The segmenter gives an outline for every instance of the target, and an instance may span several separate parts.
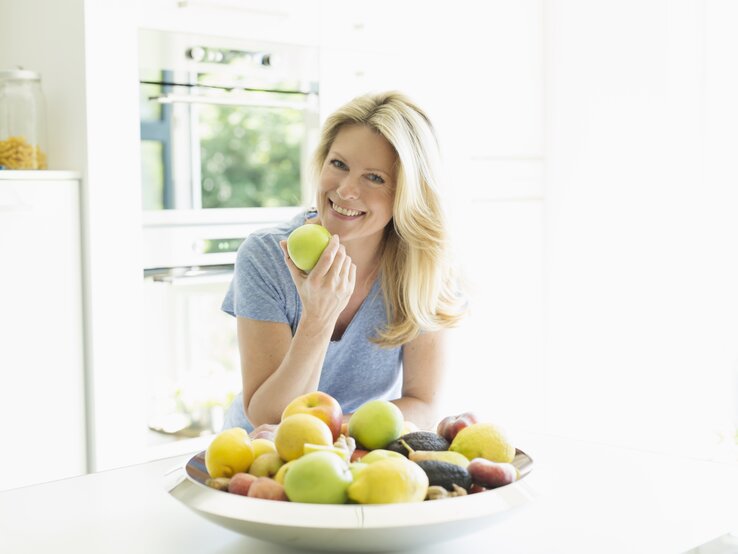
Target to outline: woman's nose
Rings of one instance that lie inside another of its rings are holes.
[[[358,198],[359,194],[359,183],[354,179],[350,177],[346,177],[339,185],[337,189],[337,193],[340,198],[346,200],[354,199]]]

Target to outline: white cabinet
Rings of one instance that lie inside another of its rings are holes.
[[[3,454],[0,489],[10,488],[85,473],[85,412],[79,192],[79,179],[75,173],[52,171],[0,171],[0,301],[0,426],[3,445]]]

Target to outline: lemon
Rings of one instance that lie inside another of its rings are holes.
[[[353,482],[348,486],[348,496],[350,500],[362,504],[374,504],[420,502],[425,499],[429,483],[427,475],[417,464],[406,459],[388,458],[368,464],[355,473]]]
[[[475,423],[459,431],[449,447],[450,451],[457,452],[463,455],[469,460],[480,457],[496,462],[503,463],[512,462],[515,456],[515,448],[501,428],[490,423]]]
[[[306,443],[303,448],[304,450],[304,454],[320,451],[325,451],[333,453],[339,456],[343,460],[349,464],[349,455],[347,450],[337,447],[330,445],[326,445]]]
[[[289,470],[294,464],[295,460],[292,460],[282,465],[277,472],[274,477],[275,481],[283,485],[285,478],[286,474]]]
[[[395,458],[401,459],[406,459],[405,456],[397,452],[384,449],[376,449],[369,452],[360,458],[361,463],[374,463],[381,460]]]
[[[367,464],[359,461],[349,463],[349,469],[352,474],[354,481],[358,475],[361,471],[367,467]]]
[[[205,456],[205,466],[211,478],[230,477],[236,473],[247,471],[254,460],[254,450],[247,432],[242,428],[231,428],[220,432],[216,435],[207,448]]]

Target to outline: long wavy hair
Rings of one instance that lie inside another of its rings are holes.
[[[397,153],[397,178],[392,219],[385,229],[380,263],[382,288],[389,322],[372,340],[382,347],[396,347],[412,340],[422,332],[433,331],[456,325],[465,313],[466,303],[452,265],[446,219],[438,190],[441,166],[438,144],[432,124],[424,111],[402,93],[392,91],[359,96],[338,109],[325,122],[313,161],[315,174],[319,175],[331,147],[341,127],[351,124],[366,125],[383,136]]]

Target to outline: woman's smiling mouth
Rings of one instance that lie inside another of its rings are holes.
[[[362,215],[366,212],[345,208],[340,206],[336,204],[331,200],[329,198],[330,205],[333,210],[340,215],[347,217],[357,217]]]

